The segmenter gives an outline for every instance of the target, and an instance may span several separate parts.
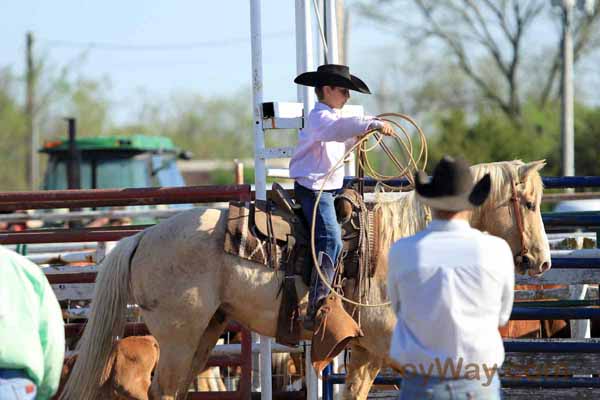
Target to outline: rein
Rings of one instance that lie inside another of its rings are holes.
[[[512,193],[511,200],[513,204],[513,208],[517,225],[519,231],[521,242],[521,250],[519,254],[515,258],[516,263],[523,263],[524,257],[529,251],[525,244],[525,235],[524,228],[522,211],[520,207],[518,194],[516,185],[514,180],[511,181],[512,189]]]

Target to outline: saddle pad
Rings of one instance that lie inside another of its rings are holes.
[[[275,209],[270,212],[272,231],[272,233],[276,240],[283,242],[287,242],[288,238],[293,235],[292,228],[292,222],[287,220],[296,217],[285,211],[279,209]],[[255,201],[255,208],[254,221],[258,230],[262,235],[267,236],[269,235],[269,215],[266,210],[267,206],[264,201]]]
[[[267,245],[266,241],[260,239],[254,231],[254,224],[252,224],[250,219],[253,211],[249,202],[230,202],[226,229],[225,234],[224,250],[228,253],[244,259],[256,262],[268,266]],[[277,247],[275,247],[276,255],[275,259],[279,261],[281,254],[281,250]]]

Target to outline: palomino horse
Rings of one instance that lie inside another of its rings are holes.
[[[191,378],[203,369],[212,348],[231,319],[262,335],[275,336],[281,298],[278,294],[283,281],[282,273],[226,253],[223,249],[224,235],[228,214],[226,209],[199,208],[182,213],[121,241],[102,263],[96,282],[91,314],[80,344],[80,356],[62,397],[70,400],[95,399],[100,376],[109,356],[114,338],[123,334],[126,303],[133,302],[140,306],[145,323],[160,344],[161,356],[150,390],[153,398],[164,400],[185,399]],[[538,171],[544,166],[544,161],[530,162],[512,161],[478,165],[472,168],[476,179],[489,171],[492,179],[491,195],[484,205],[472,213],[471,226],[506,239],[518,260],[517,272],[538,275],[550,268],[550,252],[539,208],[543,189]],[[365,399],[375,377],[384,363],[392,364],[387,355],[396,316],[388,306],[361,309],[361,322],[364,336],[352,344],[352,355],[345,388],[345,398]],[[369,300],[371,304],[384,302],[386,298],[387,252],[392,242],[403,236],[415,233],[426,225],[429,213],[411,193],[396,201],[376,204],[380,242],[378,267],[370,285]],[[353,281],[349,279],[345,293],[353,293]]]

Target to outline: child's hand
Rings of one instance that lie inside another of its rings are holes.
[[[387,122],[382,122],[382,127],[378,129],[383,135],[388,136],[394,136],[395,132],[391,125]]]

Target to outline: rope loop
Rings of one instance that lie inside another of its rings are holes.
[[[425,135],[414,119],[407,115],[399,113],[385,113],[377,116],[377,118],[390,124],[394,130],[392,137],[404,152],[405,165],[395,156],[384,141],[384,136],[374,129],[366,132],[344,155],[330,170],[323,181],[314,205],[311,224],[311,251],[313,262],[319,278],[333,294],[341,298],[341,300],[353,305],[361,307],[379,307],[388,306],[391,302],[372,304],[364,303],[350,299],[335,290],[330,283],[318,264],[315,248],[315,233],[316,211],[326,183],[331,176],[356,149],[357,153],[358,166],[375,179],[382,185],[393,190],[398,189],[385,184],[386,180],[406,178],[414,188],[413,174],[416,170],[425,169],[428,154],[427,143]],[[389,176],[378,172],[369,161],[367,154],[380,146],[398,170],[398,174],[394,176]],[[415,158],[413,151],[414,144],[408,131],[396,119],[406,122],[417,130],[419,145],[419,151]],[[372,136],[377,143],[369,147],[368,142]]]

